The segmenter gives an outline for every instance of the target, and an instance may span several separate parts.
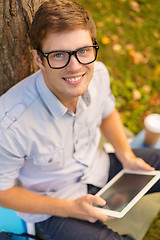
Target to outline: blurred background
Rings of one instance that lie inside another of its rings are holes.
[[[143,122],[146,116],[152,113],[160,113],[160,1],[150,0],[141,0],[137,1],[127,0],[78,0],[91,14],[96,24],[97,29],[98,41],[100,48],[98,56],[98,60],[103,61],[109,71],[110,75],[112,91],[116,98],[116,105],[120,113],[123,122],[126,127],[135,134],[139,132],[144,127]]]

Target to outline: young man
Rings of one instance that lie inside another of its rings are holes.
[[[147,153],[143,151],[145,159],[150,165],[133,153],[127,141],[120,118],[115,107],[114,97],[111,92],[108,73],[104,65],[99,62],[95,62],[98,49],[95,25],[89,14],[77,3],[70,2],[66,0],[55,0],[42,4],[36,14],[31,27],[30,35],[34,58],[40,70],[19,83],[0,98],[0,206],[15,209],[18,215],[28,222],[34,222],[47,239],[60,240],[75,240],[90,239],[100,240],[123,239],[120,235],[107,228],[103,223],[109,218],[96,210],[91,204],[96,203],[100,205],[105,205],[104,199],[93,195],[100,188],[123,167],[136,170],[142,169],[152,171],[152,158],[148,155],[158,156],[159,152],[147,150]],[[116,154],[109,155],[98,149],[100,134],[99,127],[115,148]],[[157,162],[156,168],[160,170],[160,156]],[[142,151],[137,151],[138,155]],[[155,185],[158,190],[159,185]]]

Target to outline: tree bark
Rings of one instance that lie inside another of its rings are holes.
[[[29,75],[34,72],[38,68],[34,64],[29,43],[29,29],[34,15],[40,4],[46,0],[0,0],[0,63],[1,61],[0,68],[0,95],[7,91],[8,89],[16,83]]]

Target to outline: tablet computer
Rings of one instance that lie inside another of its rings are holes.
[[[123,217],[135,204],[160,178],[160,171],[132,171],[124,169],[123,169],[100,190],[96,195],[101,197],[106,201],[106,205],[105,206],[101,206],[94,204],[94,205],[98,210],[107,215],[119,218]]]

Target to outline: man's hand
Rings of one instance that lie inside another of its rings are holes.
[[[138,170],[151,171],[156,170],[148,164],[142,159],[135,156],[133,152],[128,153],[130,154],[126,154],[123,160],[121,160],[121,162],[123,166],[123,168],[129,169],[132,170]]]
[[[94,203],[102,206],[105,205],[106,202],[100,197],[89,194],[88,194],[84,196],[76,199],[75,200],[71,200],[71,204],[69,209],[69,217],[71,217],[79,219],[88,221],[92,223],[96,222],[98,220],[105,221],[111,219],[105,215],[97,210],[92,204]]]

